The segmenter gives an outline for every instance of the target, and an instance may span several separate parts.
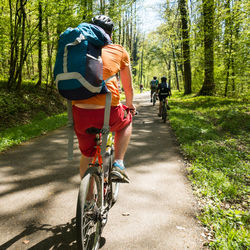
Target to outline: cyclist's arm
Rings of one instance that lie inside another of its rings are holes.
[[[131,110],[135,110],[135,106],[133,104],[133,94],[134,96],[133,89],[132,80],[132,76],[130,68],[130,66],[125,66],[122,70],[121,68],[120,74],[122,83],[126,98],[126,104]]]

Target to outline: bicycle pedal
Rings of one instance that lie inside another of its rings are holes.
[[[111,180],[112,182],[117,183],[129,183],[130,181],[128,179],[124,178],[122,179],[118,177],[114,176],[111,178]]]

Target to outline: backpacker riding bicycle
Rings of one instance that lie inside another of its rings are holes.
[[[164,75],[161,79],[161,82],[158,86],[157,91],[159,98],[159,103],[160,101],[159,107],[159,111],[158,115],[159,117],[161,116],[162,104],[163,99],[167,100],[166,101],[168,111],[169,109],[170,111],[170,106],[169,108],[167,97],[171,95],[171,91],[170,87],[167,82],[167,79]]]
[[[80,162],[80,177],[82,178],[96,152],[96,148],[95,135],[85,133],[89,127],[103,128],[106,98],[108,96],[107,92],[111,92],[112,97],[111,101],[110,118],[106,129],[115,132],[115,157],[112,172],[114,180],[121,182],[130,182],[125,170],[123,160],[130,138],[132,131],[132,117],[135,113],[135,107],[133,104],[133,90],[129,56],[126,50],[120,45],[116,44],[112,44],[111,37],[113,29],[113,22],[109,17],[102,15],[98,15],[92,19],[92,24],[82,23],[76,28],[69,28],[60,36],[57,56],[54,73],[59,92],[66,98],[72,102],[72,106],[74,125],[74,129],[78,139],[79,145],[82,155]],[[126,99],[126,106],[121,104],[116,74],[119,72],[125,93]]]
[[[156,92],[158,87],[158,83],[159,83],[156,76],[155,77],[154,75],[153,80],[152,79],[150,83],[151,93],[151,103],[152,101],[152,97],[154,92]]]

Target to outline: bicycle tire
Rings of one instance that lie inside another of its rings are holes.
[[[111,181],[111,185],[112,199],[112,207],[115,204],[118,198],[119,191],[119,187],[120,183],[114,182]],[[111,168],[113,163],[114,155],[114,149],[112,146],[110,157],[110,170]]]
[[[112,167],[114,155],[114,148],[112,144],[111,148],[110,146],[106,152],[104,164],[107,165],[103,168],[108,169],[109,178],[108,176],[108,187],[107,187],[109,194],[107,198],[106,196],[106,202],[108,202],[108,204],[111,208],[114,205],[118,198],[119,188],[119,183],[112,182],[110,175],[110,174]]]
[[[166,123],[167,113],[166,107],[165,103],[163,103],[162,112],[162,118],[164,123]]]
[[[155,106],[156,100],[156,94],[154,92],[153,97],[153,106]]]
[[[77,204],[76,219],[76,225],[77,241],[78,249],[88,250],[92,249],[96,250],[99,249],[99,245],[101,236],[102,228],[102,223],[98,213],[101,208],[101,178],[98,173],[98,167],[90,167],[86,172],[85,176],[81,181],[79,191]],[[93,188],[94,203],[92,208],[86,211],[86,199],[91,184]]]

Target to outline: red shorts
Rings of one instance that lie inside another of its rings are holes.
[[[86,134],[86,129],[93,127],[100,129],[103,127],[104,117],[104,109],[84,109],[74,106],[73,107],[74,128],[78,139],[80,149],[82,154],[87,157],[93,157],[96,151],[95,147],[96,145],[95,138],[95,134]],[[113,132],[119,131],[129,125],[132,121],[132,115],[128,107],[124,105],[118,105],[120,106],[111,107],[110,118],[110,130]]]

